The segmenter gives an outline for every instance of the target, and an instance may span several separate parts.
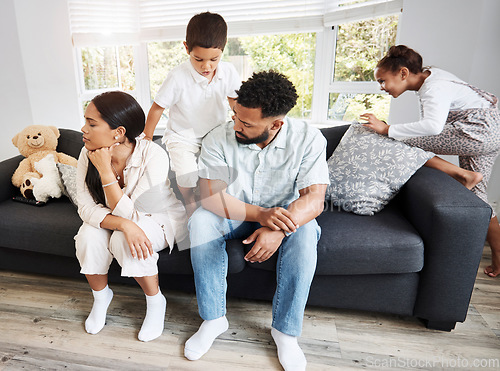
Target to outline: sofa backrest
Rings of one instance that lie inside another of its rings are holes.
[[[78,131],[70,129],[63,129],[59,128],[60,136],[58,140],[58,145],[56,151],[64,153],[78,159],[83,145],[82,137],[82,133]]]
[[[343,126],[338,126],[326,128],[321,129],[322,134],[324,135],[327,140],[327,160],[331,156],[333,152],[338,145],[344,134],[346,132],[350,125],[341,125]]]
[[[81,149],[83,146],[82,133],[78,131],[70,129],[59,129],[61,135],[58,142],[57,152],[62,152],[78,159]],[[336,148],[345,132],[346,132],[350,125],[341,125],[343,126],[338,126],[320,129],[327,140],[327,159],[331,156],[335,148]],[[155,141],[156,142],[161,145],[159,136]]]

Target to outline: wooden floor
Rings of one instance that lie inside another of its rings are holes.
[[[210,351],[200,361],[190,362],[183,357],[183,344],[197,329],[200,323],[194,295],[176,292],[165,292],[168,302],[165,331],[161,337],[149,343],[138,342],[137,335],[145,312],[145,301],[142,292],[137,286],[113,285],[115,296],[108,311],[107,324],[98,335],[90,335],[85,332],[83,323],[92,306],[92,296],[85,281],[65,279],[0,271],[0,370],[166,370],[280,370],[275,346],[270,335],[270,303],[230,299],[228,303],[228,317],[231,328],[217,340]],[[310,307],[306,310],[303,332],[300,343],[307,357],[309,370],[335,370],[362,369],[374,370],[445,369],[500,369],[500,278],[494,279],[486,277],[481,271],[489,260],[489,249],[486,247],[477,278],[467,320],[450,333],[428,330],[416,319],[365,312]]]

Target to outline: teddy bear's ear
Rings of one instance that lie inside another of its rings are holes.
[[[18,145],[17,147],[18,140],[18,136],[19,138],[20,133],[16,134],[12,139],[12,142],[17,149]]]
[[[49,127],[54,133],[57,139],[58,137],[59,139],[60,133],[57,127],[53,126],[49,126]]]

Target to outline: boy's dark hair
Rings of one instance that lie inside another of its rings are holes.
[[[298,97],[294,85],[282,74],[271,70],[253,74],[248,80],[243,83],[238,91],[237,102],[244,107],[249,108],[261,108],[262,114],[262,118],[286,115],[295,105]]]
[[[227,25],[222,16],[216,13],[205,12],[196,15],[192,17],[187,26],[186,33],[186,43],[190,53],[195,46],[205,48],[217,48],[223,51],[227,41]]]

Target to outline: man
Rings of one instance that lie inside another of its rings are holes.
[[[323,211],[325,190],[329,182],[325,151],[326,141],[321,132],[301,121],[291,119],[285,116],[296,103],[297,95],[294,86],[285,76],[272,71],[257,73],[241,85],[234,110],[233,122],[222,125],[211,131],[203,141],[199,164],[200,186],[202,206],[195,211],[189,222],[191,242],[191,258],[195,276],[196,292],[200,315],[204,320],[199,329],[185,344],[185,357],[191,360],[198,359],[209,350],[215,338],[227,330],[226,301],[227,254],[225,248],[227,239],[244,238],[243,243],[254,245],[244,258],[253,263],[265,261],[278,251],[277,272],[277,286],[273,301],[273,317],[271,334],[277,346],[279,360],[285,370],[304,370],[306,365],[306,359],[296,340],[302,329],[303,315],[316,265],[316,249],[321,230],[314,219]]]

